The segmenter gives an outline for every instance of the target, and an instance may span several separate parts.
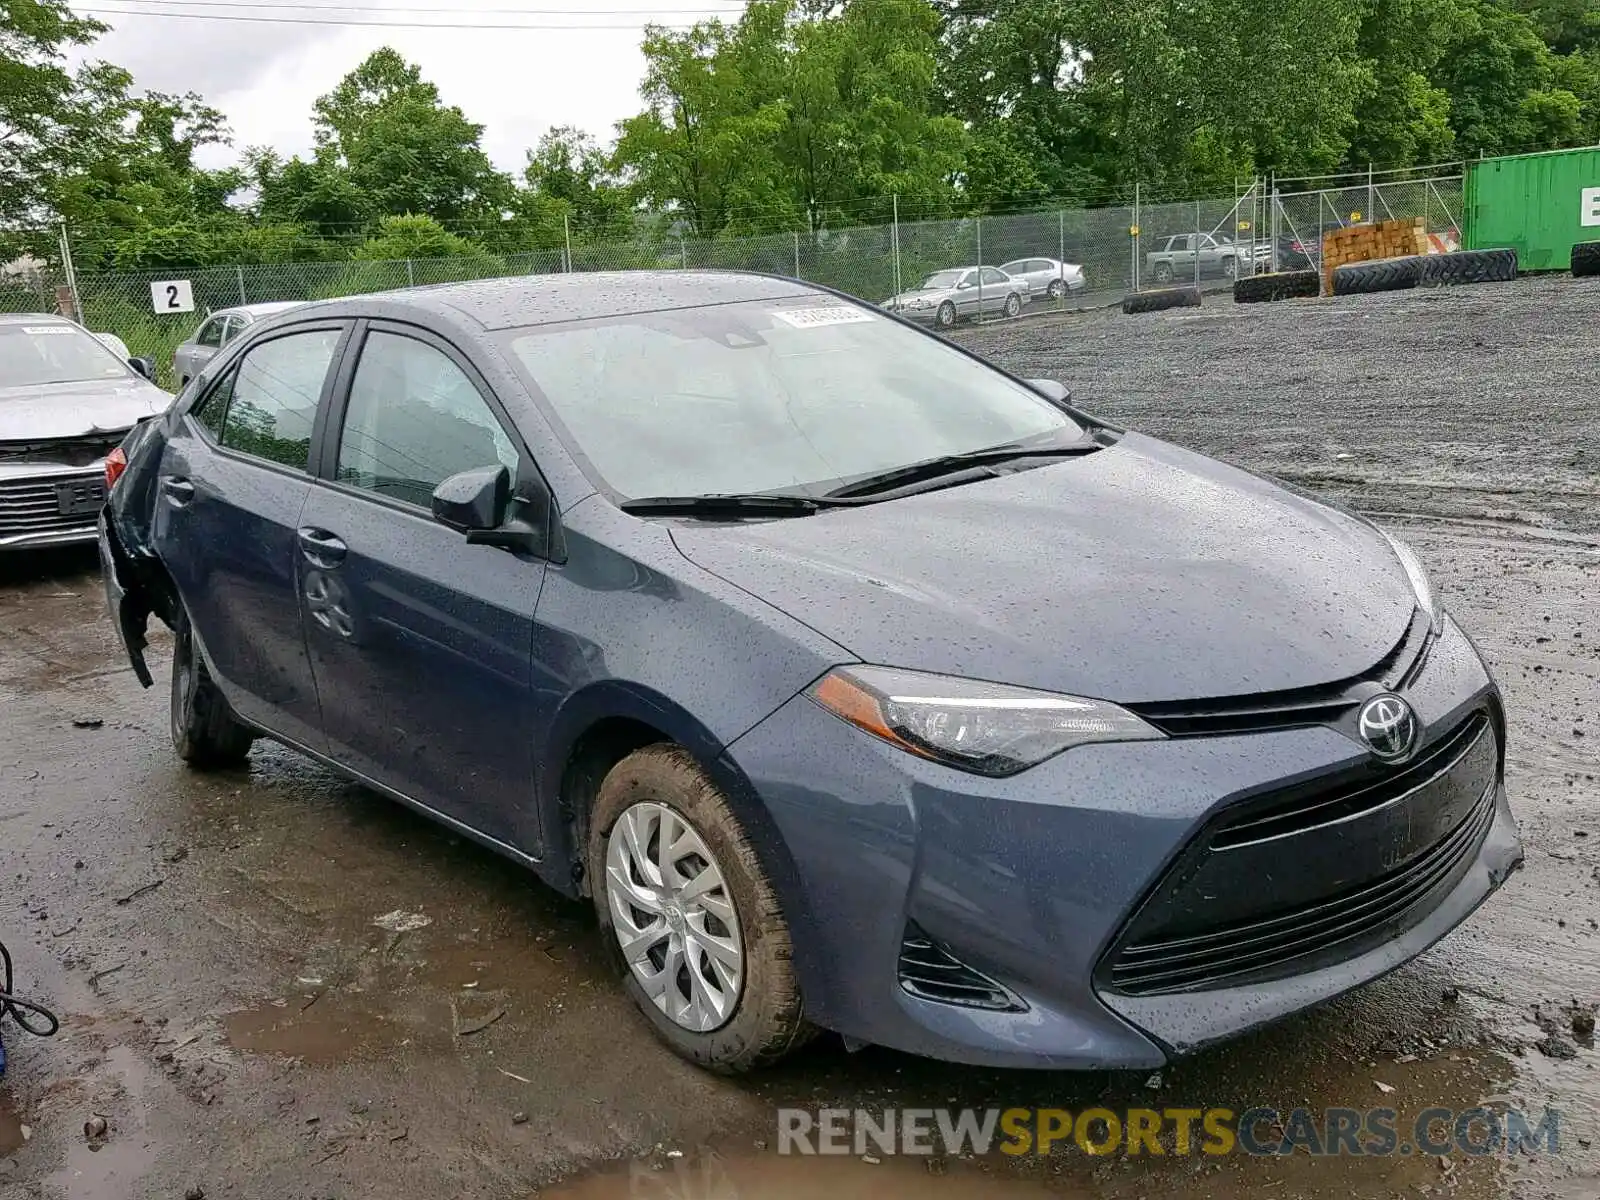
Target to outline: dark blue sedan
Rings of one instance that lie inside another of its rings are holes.
[[[824,1027],[851,1040],[979,1064],[1142,1069],[1337,995],[1414,957],[1462,921],[1521,860],[1503,783],[1505,721],[1500,694],[1467,636],[1442,609],[1414,553],[1358,517],[1076,410],[1059,384],[1022,381],[887,313],[794,281],[742,274],[671,273],[500,280],[308,305],[252,327],[113,457],[100,541],[113,617],[146,686],[145,631],[152,614],[175,631],[170,723],[177,753],[197,768],[237,767],[260,736],[287,744],[524,864],[562,892],[590,897],[626,988],[660,1036],[691,1060],[728,1073],[764,1065]]]

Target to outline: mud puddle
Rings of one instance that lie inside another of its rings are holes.
[[[16,1153],[26,1144],[31,1134],[31,1129],[27,1126],[9,1098],[5,1094],[0,1094],[0,1157],[7,1157]]]
[[[533,1194],[540,1200],[911,1200],[1021,1200],[1029,1196],[1090,1196],[1089,1192],[995,1178],[966,1163],[954,1168],[938,1163],[931,1172],[927,1160],[899,1159],[870,1164],[854,1159],[823,1159],[768,1155],[739,1159],[706,1154],[659,1163],[638,1162]]]

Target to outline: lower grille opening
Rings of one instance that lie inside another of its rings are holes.
[[[908,923],[901,946],[898,967],[899,984],[907,993],[922,999],[956,1006],[994,1011],[1023,1011],[1027,1006],[1001,985],[957,959],[949,950],[935,942],[913,923]]]
[[[1363,943],[1376,943],[1401,933],[1423,901],[1455,884],[1488,831],[1494,816],[1494,790],[1488,791],[1460,825],[1417,860],[1358,889],[1297,910],[1187,938],[1130,943],[1111,962],[1110,979],[1114,990],[1130,995],[1152,995],[1229,986],[1266,974],[1277,976],[1305,958],[1338,959],[1360,953]]]

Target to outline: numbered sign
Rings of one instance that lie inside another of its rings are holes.
[[[176,314],[193,312],[195,308],[193,295],[192,282],[187,280],[153,282],[151,286],[152,301],[155,312],[159,314]]]

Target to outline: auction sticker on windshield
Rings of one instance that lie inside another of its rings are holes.
[[[72,336],[76,331],[72,326],[58,325],[56,326],[28,326],[23,328],[23,333],[28,336]]]
[[[797,308],[773,311],[772,316],[795,328],[808,328],[840,324],[870,322],[875,319],[872,315],[858,308],[840,305],[831,307]]]

